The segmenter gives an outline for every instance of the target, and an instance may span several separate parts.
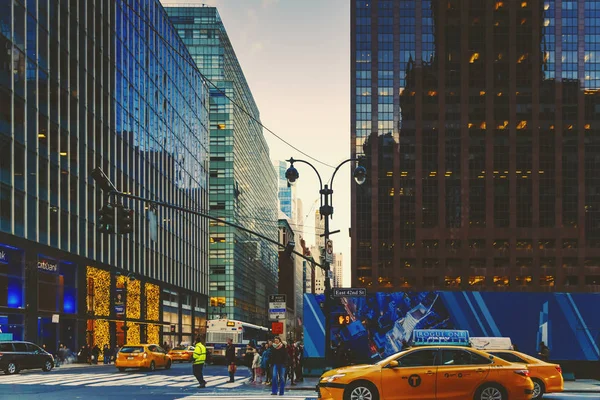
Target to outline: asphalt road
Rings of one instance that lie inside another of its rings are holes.
[[[46,374],[40,370],[23,371],[19,374],[10,376],[0,374],[0,399],[45,399],[82,399],[89,400],[112,399],[143,400],[162,399],[194,400],[198,398],[239,399],[254,399],[271,398],[270,389],[264,385],[249,385],[249,371],[241,366],[236,374],[236,382],[228,383],[229,377],[225,366],[206,366],[204,372],[207,388],[198,389],[198,384],[191,371],[191,364],[176,364],[169,370],[157,370],[153,372],[132,370],[121,373],[113,366],[60,367]],[[317,398],[315,391],[294,391],[285,396],[277,398],[300,400]]]
[[[208,383],[206,389],[199,389],[196,381],[191,373],[191,364],[176,364],[169,370],[158,370],[154,372],[138,371],[119,372],[112,366],[58,368],[45,374],[39,370],[31,371],[24,371],[17,375],[0,375],[0,399],[21,399],[25,400],[42,399],[46,400],[81,399],[89,400],[114,399],[134,400],[138,399],[195,400],[202,399],[237,400],[246,399],[255,400],[272,399],[269,388],[264,385],[252,385],[248,383],[249,372],[241,367],[236,374],[236,382],[228,383],[228,376],[225,366],[206,366],[205,377]],[[316,392],[307,390],[294,390],[287,392],[285,396],[279,396],[275,398],[291,400],[316,400]],[[558,395],[548,395],[543,398],[556,400],[599,399],[598,393],[583,394],[573,393],[565,393]]]

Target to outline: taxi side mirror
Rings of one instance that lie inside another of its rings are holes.
[[[389,369],[390,368],[394,368],[399,367],[400,363],[396,360],[394,360],[392,361],[388,364]]]

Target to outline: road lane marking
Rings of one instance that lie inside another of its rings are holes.
[[[246,382],[249,381],[250,378],[246,378],[242,379],[239,379],[232,383],[226,383],[220,386],[220,388],[234,388],[238,387],[242,385]]]
[[[63,386],[84,386],[96,384],[104,382],[109,382],[113,383],[120,382],[127,379],[139,379],[145,375],[139,374],[132,375],[126,376],[122,376],[111,374],[110,376],[98,378],[88,376],[80,381],[78,381],[67,383]]]

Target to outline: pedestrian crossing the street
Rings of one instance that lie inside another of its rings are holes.
[[[158,373],[147,374],[139,373],[116,373],[77,373],[65,375],[58,375],[50,373],[28,373],[10,376],[0,376],[0,388],[3,385],[33,385],[50,386],[73,387],[116,387],[131,386],[184,388],[191,387],[197,387],[198,383],[195,377],[190,375],[178,376],[171,376]],[[230,383],[229,378],[222,375],[205,375],[206,388],[214,388],[233,389],[244,385],[250,378],[246,378],[238,379],[234,382]]]

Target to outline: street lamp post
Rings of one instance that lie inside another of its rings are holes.
[[[319,180],[320,188],[320,206],[319,210],[321,218],[325,218],[324,225],[324,233],[320,236],[323,236],[326,244],[328,243],[329,236],[339,232],[339,230],[331,232],[329,225],[329,220],[334,211],[332,202],[333,194],[333,182],[336,174],[340,167],[348,162],[357,162],[361,160],[357,158],[350,158],[340,163],[335,169],[330,180],[330,185],[324,184],[318,171],[309,161],[290,159],[285,161],[290,162],[290,166],[287,170],[285,175],[289,183],[293,184],[299,177],[299,173],[293,163],[303,163],[309,165],[315,172]],[[325,274],[325,300],[324,304],[325,324],[325,347],[324,351],[325,359],[331,361],[331,341],[330,337],[331,323],[330,319],[331,303],[331,284],[330,275],[331,269],[326,257],[321,264]],[[354,169],[353,176],[357,185],[362,185],[366,179],[366,169],[359,165]]]

